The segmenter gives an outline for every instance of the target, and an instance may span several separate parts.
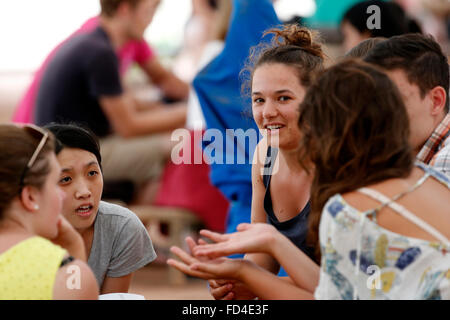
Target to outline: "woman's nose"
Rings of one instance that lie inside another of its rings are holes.
[[[277,106],[275,102],[267,101],[265,105],[264,106],[263,113],[263,117],[267,119],[267,118],[271,118],[275,117],[278,113]]]
[[[75,194],[76,198],[86,198],[90,197],[91,193],[87,185],[82,183],[80,183],[77,187],[76,193]]]

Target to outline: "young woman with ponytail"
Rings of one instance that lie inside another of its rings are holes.
[[[264,138],[260,142],[255,150],[252,171],[252,224],[265,223],[261,226],[261,232],[271,235],[273,231],[278,231],[290,241],[290,249],[296,252],[300,249],[302,257],[313,272],[308,277],[313,280],[319,275],[313,271],[319,268],[312,260],[314,249],[306,243],[306,238],[310,208],[310,189],[313,177],[306,172],[298,162],[297,149],[302,135],[297,123],[299,118],[298,106],[302,102],[307,90],[319,72],[323,70],[325,56],[315,34],[309,30],[295,25],[289,25],[282,28],[268,30],[264,35],[274,34],[272,44],[262,43],[254,48],[248,66],[242,71],[251,74],[248,82],[251,96],[253,117]],[[211,294],[217,299],[246,299],[258,296],[251,288],[239,282],[223,280],[210,280]],[[292,282],[287,276],[285,269],[280,271],[280,266],[276,258],[264,252],[246,254],[245,259],[237,263],[250,263],[279,276],[279,280],[285,285],[292,286]],[[202,230],[201,235],[214,239],[217,234]],[[183,258],[184,253],[178,248],[174,248],[174,253]],[[181,268],[177,261],[171,260],[169,264]],[[194,247],[193,240],[189,239],[190,246]]]

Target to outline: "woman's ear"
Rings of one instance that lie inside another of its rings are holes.
[[[39,210],[38,197],[38,191],[35,187],[29,186],[25,186],[22,190],[20,194],[20,199],[22,204],[27,211],[34,212],[38,210]]]
[[[446,103],[446,101],[448,98],[446,92],[444,88],[440,86],[435,87],[429,91],[430,98],[432,102],[432,106],[431,113],[433,116],[437,116],[444,112]]]

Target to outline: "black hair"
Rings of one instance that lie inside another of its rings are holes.
[[[414,32],[421,32],[419,24],[415,21],[407,16],[404,10],[397,3],[378,0],[371,0],[369,1],[364,1],[356,4],[346,11],[342,19],[342,22],[347,21],[361,33],[369,32],[370,37],[383,37],[388,38],[397,35]],[[367,25],[367,20],[371,14],[367,12],[367,8],[374,5],[380,8],[381,20],[380,28],[369,29]]]
[[[218,0],[208,0],[208,2],[209,6],[213,9],[217,9],[218,7]]]
[[[55,151],[57,155],[65,148],[75,148],[84,150],[90,152],[95,155],[96,158],[101,169],[101,161],[100,146],[98,138],[91,130],[78,124],[73,123],[65,124],[55,123],[51,123],[43,127],[53,133],[56,138],[56,146]]]

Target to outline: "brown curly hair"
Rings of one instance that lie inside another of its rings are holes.
[[[273,35],[272,41],[269,43],[263,41],[259,44],[251,48],[249,57],[245,67],[241,72],[241,76],[243,79],[242,93],[249,96],[254,72],[259,66],[270,63],[278,63],[293,67],[297,72],[300,82],[303,86],[308,87],[314,80],[317,74],[324,69],[324,61],[326,57],[323,51],[318,32],[312,31],[304,27],[301,27],[296,24],[292,24],[270,29],[263,34],[263,38],[267,35]]]
[[[407,112],[397,88],[385,74],[376,67],[358,60],[347,60],[327,69],[310,88],[300,106],[300,116],[298,124],[303,134],[299,155],[302,166],[315,174],[311,190],[311,200],[312,208],[309,218],[308,242],[316,248],[316,258],[320,257],[318,241],[318,229],[322,210],[329,198],[338,193],[342,194],[391,178],[407,177],[412,170],[414,158],[409,142],[409,122]]]

